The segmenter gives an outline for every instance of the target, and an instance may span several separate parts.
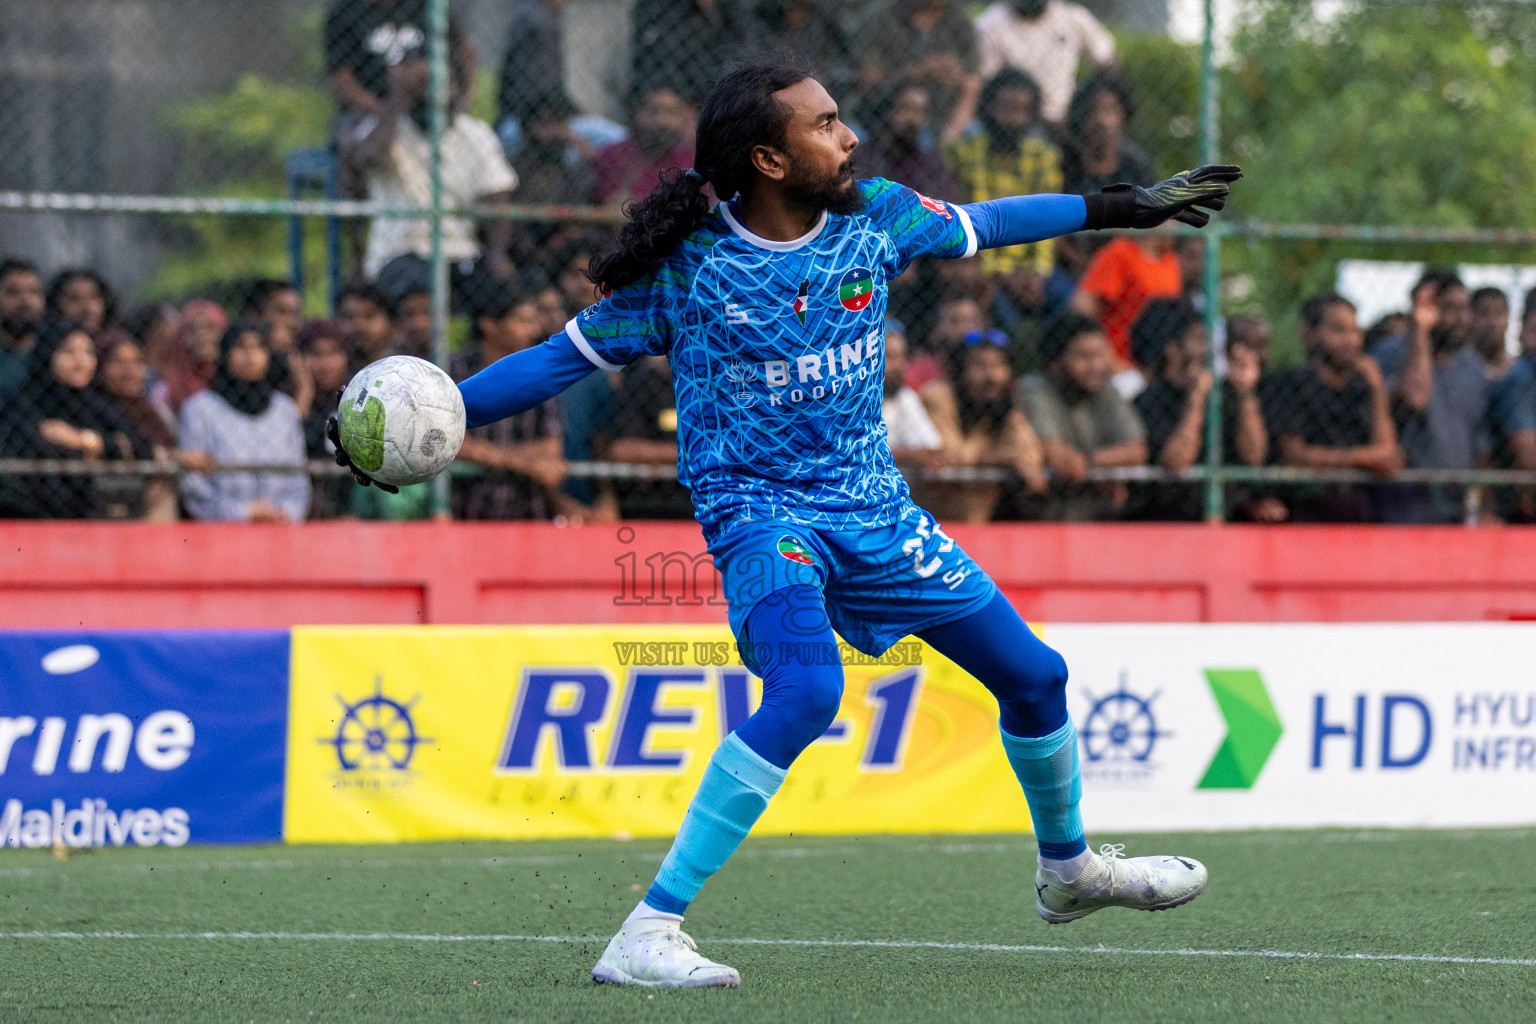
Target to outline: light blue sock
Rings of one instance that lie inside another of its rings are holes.
[[[787,772],[761,757],[733,732],[716,748],[675,840],[643,902],[657,910],[681,916],[707,879],[719,870],[740,844],[780,786]]]
[[[1001,737],[1009,761],[1023,789],[1032,816],[1040,857],[1053,860],[1069,860],[1087,850],[1079,807],[1082,792],[1075,727],[1070,719],[1059,729],[1043,737],[1016,737],[1003,730]]]

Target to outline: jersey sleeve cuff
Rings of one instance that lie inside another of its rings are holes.
[[[961,258],[967,258],[976,255],[979,247],[979,242],[977,233],[970,217],[964,207],[958,204],[950,204],[957,214],[964,231],[966,239],[966,250],[961,254]]]
[[[572,317],[566,325],[565,330],[577,348],[592,364],[601,369],[611,372],[619,372],[623,369],[623,365],[616,365],[602,358],[595,350],[582,333],[576,318]]]

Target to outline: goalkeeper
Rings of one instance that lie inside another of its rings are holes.
[[[855,140],[823,86],[796,67],[764,64],[738,69],[718,81],[700,109],[694,170],[666,176],[646,198],[630,207],[615,250],[594,260],[589,272],[603,296],[548,341],[498,361],[460,384],[471,427],[533,408],[597,369],[615,371],[645,355],[667,355],[676,389],[680,481],[688,487],[729,604],[728,617],[746,665],[764,680],[762,705],[716,749],[655,881],[591,970],[597,981],[671,987],[737,985],[737,970],[704,958],[680,926],[689,903],[747,835],[802,750],[825,731],[838,709],[844,681],[837,653],[838,635],[873,656],[913,633],[980,680],[999,701],[1002,744],[1029,804],[1039,849],[1032,882],[1036,910],[1048,923],[1068,922],[1107,906],[1155,911],[1189,902],[1206,886],[1205,867],[1173,856],[1123,858],[1113,845],[1089,852],[1078,806],[1081,791],[1075,731],[1065,703],[1065,661],[1036,638],[990,578],[927,512],[915,506],[893,461],[881,413],[887,285],[918,257],[955,258],[1086,229],[1151,228],[1172,218],[1197,227],[1223,206],[1238,167],[1207,166],[1146,188],[1117,184],[1093,196],[1033,195],[960,206],[924,197],[897,183],[854,178]]]

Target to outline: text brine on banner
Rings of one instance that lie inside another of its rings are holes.
[[[289,634],[285,631],[17,631],[0,635],[0,846],[69,847],[278,841],[281,837],[285,733],[289,664]]]
[[[757,706],[761,684],[740,665],[725,627],[541,626],[537,627],[307,628],[295,629],[285,836],[294,841],[357,841],[459,837],[666,836],[675,830],[717,743]],[[868,832],[1027,830],[1029,813],[997,740],[996,703],[979,683],[918,642],[909,640],[875,664],[849,650],[842,710],[826,734],[803,754],[755,830],[758,834]]]

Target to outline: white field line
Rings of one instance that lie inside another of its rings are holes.
[[[1434,964],[1536,967],[1536,959],[1479,957],[1418,954],[1335,953],[1273,950],[1235,950],[1180,948],[1083,947],[895,940],[773,939],[756,938],[704,938],[704,942],[719,945],[787,946],[825,948],[877,948],[988,952],[1092,955],[1247,958],[1286,960],[1428,963]],[[0,933],[0,940],[102,940],[327,941],[355,942],[364,941],[440,943],[597,943],[607,941],[603,936],[556,936],[493,934],[471,935],[390,933],[214,932],[143,933],[127,932],[13,931]]]

